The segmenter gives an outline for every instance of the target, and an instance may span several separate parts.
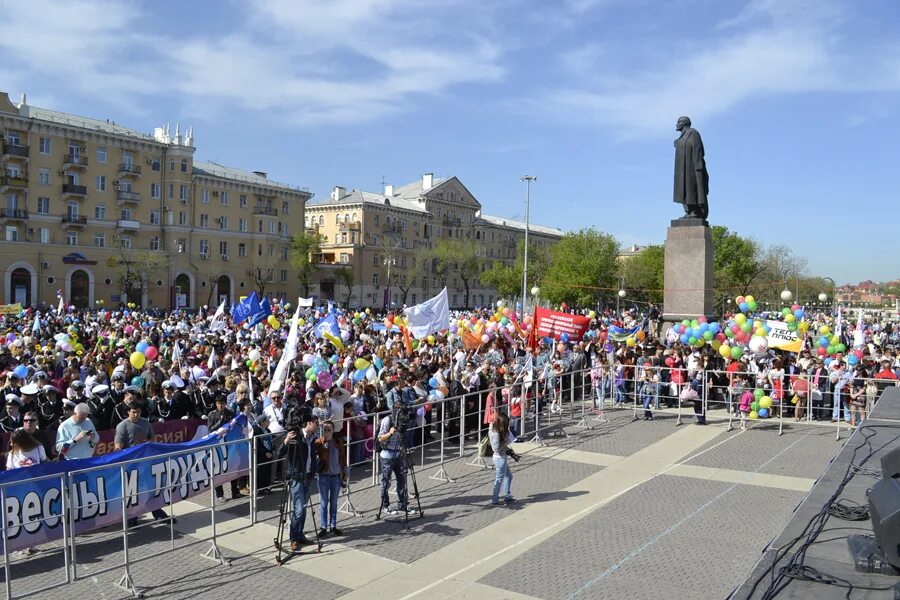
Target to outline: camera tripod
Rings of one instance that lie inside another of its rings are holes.
[[[274,545],[277,551],[275,562],[279,566],[283,565],[286,560],[293,556],[302,555],[303,552],[283,549],[285,527],[292,515],[287,512],[293,509],[291,502],[291,488],[286,467],[282,478],[283,486],[279,512],[279,520],[276,530],[276,536],[274,540]],[[320,553],[322,548],[322,543],[319,537],[315,514],[315,509],[312,502],[312,495],[310,492],[305,510],[309,510],[312,518],[313,528],[317,549],[307,553]],[[297,446],[297,442],[288,444],[288,463],[292,465]],[[286,554],[287,558],[282,556]]]
[[[421,508],[420,495],[416,479],[414,467],[409,461],[408,456],[408,450],[406,440],[406,430],[394,432],[398,436],[399,444],[399,457],[402,461],[402,465],[408,475],[407,484],[407,500],[404,504],[404,510],[405,514],[404,521],[406,530],[409,531],[409,493],[408,489],[410,481],[412,483],[413,495],[417,504],[418,516],[423,518],[424,514]],[[381,514],[384,507],[384,503],[382,498],[375,520],[380,520]],[[398,492],[398,500],[402,500],[399,497],[399,489]]]

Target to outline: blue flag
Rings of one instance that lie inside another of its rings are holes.
[[[251,294],[239,302],[238,305],[232,308],[232,317],[234,322],[239,324],[260,312],[260,306],[255,289]]]
[[[314,331],[317,338],[322,338],[326,333],[334,337],[340,337],[340,330],[338,326],[336,315],[334,313],[330,313],[316,324],[314,328]]]
[[[264,298],[259,305],[259,311],[250,317],[251,321],[250,322],[251,326],[254,326],[266,319],[272,314],[268,298]]]

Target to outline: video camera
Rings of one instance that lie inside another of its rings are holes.
[[[392,408],[391,421],[393,426],[396,431],[402,434],[405,434],[408,428],[411,416],[412,408],[403,404],[402,402],[395,402]]]
[[[506,451],[506,455],[514,460],[514,462],[519,462],[519,461],[521,457],[522,456],[517,453],[511,448],[507,447]]]
[[[299,434],[305,426],[307,422],[313,419],[312,410],[305,405],[297,405],[295,404],[288,407],[283,425],[286,431],[290,432],[292,431]]]

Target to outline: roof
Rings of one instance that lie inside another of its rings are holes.
[[[442,184],[450,178],[440,178],[434,177],[432,181],[433,185],[429,188],[425,189],[421,178],[409,184],[402,186],[395,190],[395,197],[399,197],[405,199],[415,199],[420,197],[424,194]]]
[[[88,129],[116,135],[136,138],[145,141],[156,142],[152,135],[142,133],[110,122],[42,108],[27,104],[27,114],[22,116],[29,118]]]
[[[480,219],[490,224],[496,226],[525,230],[525,223],[522,221],[488,215],[481,215]],[[563,231],[556,228],[537,225],[529,222],[528,227],[529,232],[560,237],[564,235]]]
[[[422,213],[427,213],[425,207],[417,201],[398,196],[388,197],[382,194],[378,194],[354,189],[350,191],[339,199],[336,200],[330,197],[324,197],[308,202],[306,208],[310,208],[336,206],[348,204],[360,204],[365,203],[374,205],[387,206]]]
[[[277,182],[248,171],[232,167],[225,166],[211,161],[195,161],[193,164],[193,170],[195,174],[240,181],[265,187],[277,188],[288,191],[310,194],[308,189]]]

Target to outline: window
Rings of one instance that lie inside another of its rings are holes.
[[[228,228],[228,218],[225,216],[223,216],[218,219],[219,223],[219,228],[223,230],[227,230]]]
[[[161,168],[161,164],[159,159],[154,158],[151,163],[151,167],[152,171],[160,172]]]
[[[132,249],[132,239],[130,235],[119,235],[119,243],[122,249]]]
[[[50,169],[46,168],[41,168],[38,173],[39,177],[39,183],[42,185],[50,185]],[[12,176],[18,176],[17,175]]]
[[[51,154],[51,142],[50,138],[41,137],[39,140],[39,150],[41,154],[45,154],[47,155]]]
[[[181,172],[183,173],[187,173],[188,171],[188,160],[186,159],[182,159],[181,162]]]
[[[374,225],[379,225],[379,215],[375,214],[373,220]]]
[[[288,247],[282,247],[281,252],[281,260],[286,260],[288,259],[289,249]]]
[[[8,132],[6,135],[6,139],[9,145],[17,147],[21,145],[21,139],[19,134],[15,132]]]
[[[106,175],[97,175],[96,178],[96,187],[97,191],[104,192],[106,191]]]
[[[283,200],[282,205],[282,214],[284,215],[288,215],[289,213],[289,202]]]
[[[208,214],[200,214],[199,227],[204,228],[208,228],[208,221],[209,219]]]
[[[187,200],[188,198],[188,186],[183,184],[181,185],[180,186],[180,192],[179,196],[180,200]]]
[[[245,243],[239,243],[238,246],[238,256],[241,257],[245,257],[247,256],[246,245]]]
[[[346,244],[348,239],[347,233],[345,232],[344,232],[340,234],[341,238],[340,237],[341,241],[342,244]]]
[[[263,222],[262,220],[258,220],[258,233],[262,233],[263,231]]]
[[[400,266],[405,269],[407,266],[407,258],[406,256],[402,256],[401,258],[401,262]]]
[[[288,272],[286,269],[282,269],[281,271],[280,269],[280,282],[283,283],[287,283]]]
[[[160,223],[160,215],[159,211],[155,210],[150,212],[150,224],[153,225],[159,225]]]
[[[50,244],[50,232],[49,228],[38,228],[38,236],[40,243],[45,244]]]
[[[66,233],[66,245],[71,246],[78,246],[78,237],[77,232],[71,231]]]
[[[269,234],[274,234],[275,232],[275,221],[270,221],[269,224]]]
[[[324,219],[325,221],[324,215],[320,215],[319,218],[319,224],[320,226],[324,226]]]
[[[131,209],[127,208],[123,208],[120,212],[120,219],[123,220],[127,220],[125,221],[131,220]]]
[[[224,256],[228,256],[228,242],[223,240],[224,241],[220,241],[219,246],[219,253]]]
[[[201,202],[204,203],[209,203],[209,190],[204,188],[201,192]]]
[[[174,184],[170,183],[168,186],[168,197],[170,200],[174,199]]]
[[[372,285],[376,287],[379,285],[379,277],[378,273],[373,273],[372,281]]]
[[[49,214],[49,209],[50,201],[49,197],[39,197],[37,201],[37,212],[40,214]]]
[[[99,205],[95,206],[95,219],[102,220],[106,219],[105,218],[105,209],[106,211],[105,205]]]
[[[340,224],[341,220],[341,218],[340,214],[336,214],[335,217],[335,222],[336,224]]]
[[[152,251],[158,251],[160,247],[160,238],[155,236],[150,239],[149,245],[149,249]]]
[[[152,199],[160,199],[161,195],[161,189],[160,184],[156,183],[151,183],[150,190],[150,194]]]
[[[268,247],[268,255],[270,258],[274,257],[274,246],[273,244],[269,244]]]
[[[220,204],[226,206],[229,204],[228,192],[226,191],[222,191],[220,195]]]
[[[343,264],[349,264],[350,260],[349,259],[349,254],[347,253],[340,253],[340,263]]]
[[[175,162],[174,160],[170,160],[169,163],[169,172],[174,172],[175,170]]]
[[[107,164],[107,149],[103,146],[97,148],[96,155],[98,164]]]
[[[183,211],[179,211],[179,225],[182,226],[186,226],[187,224],[187,214]]]
[[[204,239],[205,240],[200,240],[199,249],[200,254],[203,255],[208,255],[209,253],[209,241]]]
[[[263,248],[262,244],[258,244],[257,247],[257,255],[260,257],[262,257],[263,253]]]
[[[5,241],[10,242],[18,242],[18,228],[15,226],[5,226]]]
[[[239,231],[243,232],[247,232],[247,219],[243,218],[239,218]]]
[[[374,255],[373,256],[373,266],[379,266],[380,264],[380,256],[376,254]]]
[[[246,208],[247,206],[247,197],[245,194],[241,194],[239,198],[239,203],[241,208]]]
[[[94,243],[95,247],[101,247],[99,248],[105,247],[105,233],[95,233]]]

